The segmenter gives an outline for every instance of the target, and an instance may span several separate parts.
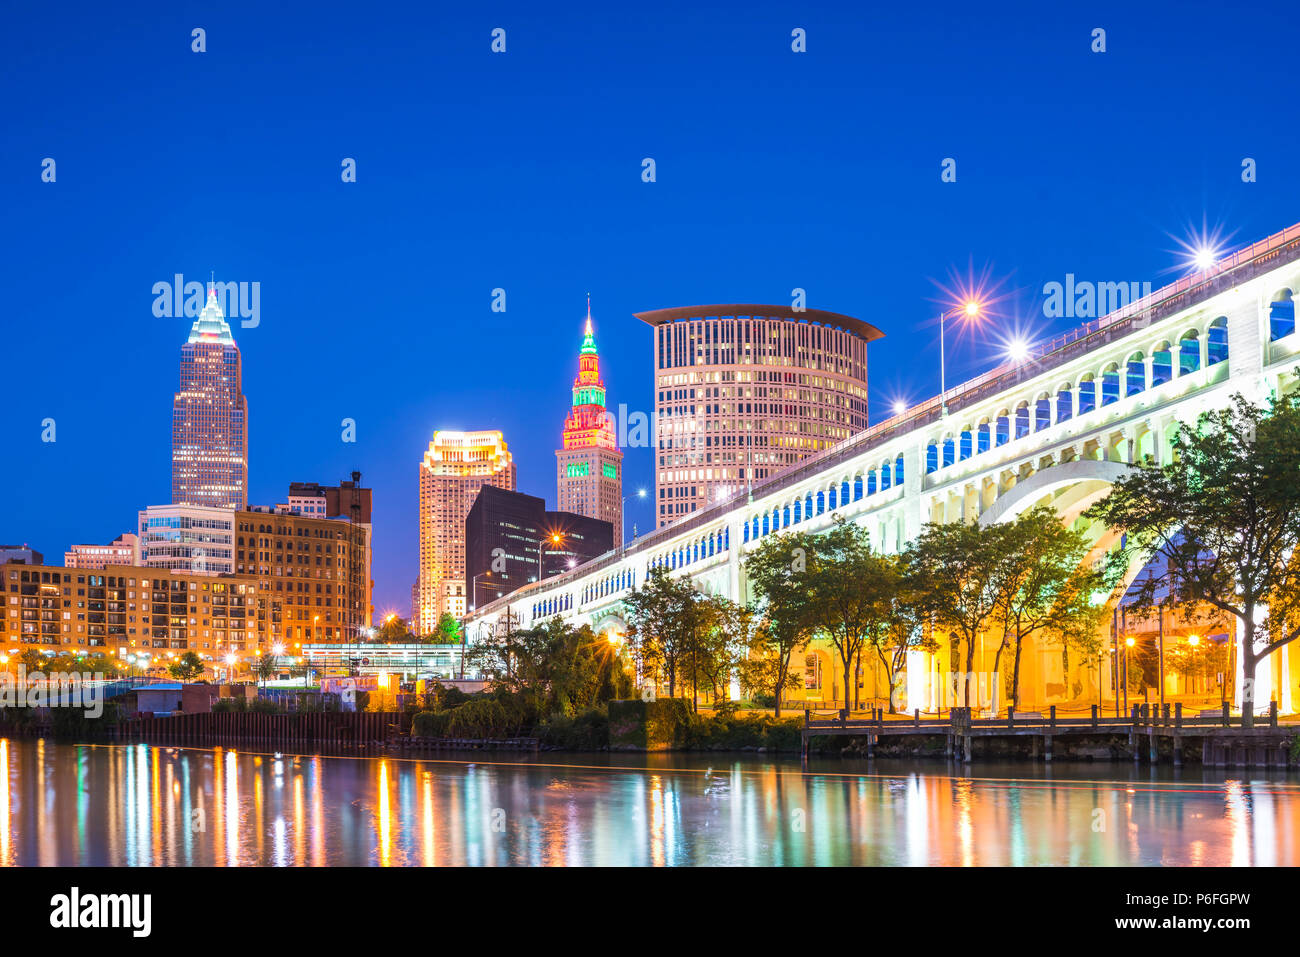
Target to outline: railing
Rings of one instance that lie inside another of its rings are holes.
[[[805,732],[821,730],[884,732],[902,732],[919,729],[939,732],[973,730],[1052,730],[1109,729],[1114,730],[1223,728],[1244,727],[1242,715],[1233,715],[1226,704],[1212,714],[1184,716],[1181,702],[1171,706],[1133,705],[1129,715],[1104,717],[1095,704],[1087,716],[1060,716],[1054,704],[1046,717],[1037,712],[1018,713],[1011,709],[1006,717],[972,718],[968,709],[954,708],[948,718],[922,718],[918,708],[908,715],[885,717],[884,709],[873,709],[871,717],[853,717],[843,709],[834,716],[827,712],[805,711]],[[1253,727],[1274,729],[1278,727],[1278,704],[1272,700],[1268,714],[1259,717]]]

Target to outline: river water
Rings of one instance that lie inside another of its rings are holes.
[[[727,755],[573,755],[528,757],[471,755],[441,758],[294,756],[242,751],[127,745],[77,745],[25,739],[0,739],[0,762],[9,783],[0,799],[0,865],[1012,865],[1295,865],[1300,863],[1300,776],[1291,773],[1133,767],[1127,764],[1004,765],[822,760],[801,771],[797,760]]]

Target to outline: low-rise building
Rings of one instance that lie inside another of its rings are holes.
[[[101,649],[110,654],[142,649],[159,649],[169,652],[194,651],[202,655],[243,654],[269,647],[273,636],[270,601],[263,601],[255,579],[220,577],[137,566],[111,565],[101,569],[78,569],[10,563],[0,567],[0,581],[4,606],[0,614],[0,643],[9,646],[38,645],[62,650]]]
[[[139,537],[135,534],[128,532],[118,536],[112,543],[105,545],[83,544],[74,544],[64,553],[64,568],[101,569],[109,565],[140,565]]]

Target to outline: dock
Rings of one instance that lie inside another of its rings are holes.
[[[847,710],[840,710],[837,716],[815,717],[813,712],[805,711],[801,750],[802,760],[807,761],[810,740],[818,736],[865,737],[868,758],[874,757],[876,746],[883,739],[908,736],[944,736],[944,757],[971,763],[976,739],[1029,738],[1032,757],[1051,763],[1055,739],[1103,735],[1125,735],[1134,762],[1142,761],[1143,754],[1152,765],[1160,762],[1162,742],[1171,744],[1172,764],[1181,767],[1185,747],[1200,742],[1204,767],[1237,767],[1288,768],[1292,741],[1300,731],[1300,726],[1279,725],[1277,703],[1273,701],[1267,714],[1258,716],[1253,728],[1242,728],[1242,718],[1231,714],[1226,704],[1213,714],[1184,715],[1181,702],[1172,706],[1134,705],[1129,715],[1105,717],[1094,704],[1090,714],[1058,715],[1055,704],[1046,713],[1009,711],[1006,717],[973,718],[970,708],[953,707],[947,717],[923,717],[918,709],[909,715],[886,716],[883,708],[872,709],[867,717],[851,717]]]

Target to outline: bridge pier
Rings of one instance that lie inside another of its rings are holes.
[[[1053,757],[1053,739],[1051,734],[1044,734],[1044,761],[1048,764],[1052,763]]]

